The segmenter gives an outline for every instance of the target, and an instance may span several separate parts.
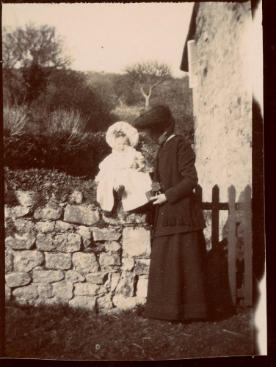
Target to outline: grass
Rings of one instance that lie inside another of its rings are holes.
[[[119,314],[101,315],[86,310],[76,309],[71,309],[67,306],[20,306],[11,303],[7,305],[6,314],[6,357],[29,358],[41,358],[81,360],[158,360],[222,356],[253,355],[253,330],[250,310],[244,311],[224,320],[213,322],[196,322],[184,324],[176,324],[164,321],[146,319],[141,316],[142,307],[129,311],[124,311]]]

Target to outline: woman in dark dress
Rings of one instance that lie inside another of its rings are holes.
[[[195,197],[193,190],[197,184],[197,173],[195,167],[195,155],[191,147],[183,137],[174,134],[174,121],[170,109],[166,106],[156,106],[136,119],[134,123],[136,128],[147,133],[161,145],[157,156],[154,181],[160,182],[161,188],[161,193],[153,197],[152,201],[155,208],[155,212],[147,300],[145,312],[146,317],[159,319],[181,321],[200,319],[206,319],[207,313],[205,267],[205,260],[206,250],[203,234],[204,220],[201,208]]]

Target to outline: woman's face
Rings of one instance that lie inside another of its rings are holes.
[[[153,130],[148,129],[144,129],[146,130],[143,130],[143,134],[144,133],[151,139],[156,143],[158,143],[159,135],[160,134],[155,134],[151,131]]]

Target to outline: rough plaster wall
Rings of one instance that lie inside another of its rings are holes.
[[[250,57],[249,46],[250,32],[252,20],[249,1],[245,3],[201,3],[199,9],[196,20],[196,32],[195,36],[196,46],[196,86],[193,90],[193,97],[195,120],[195,146],[197,157],[197,168],[199,176],[199,182],[203,189],[203,201],[210,201],[212,188],[216,184],[220,187],[220,201],[227,201],[228,196],[227,192],[229,185],[234,185],[237,191],[236,200],[247,184],[251,185],[252,177],[252,147],[252,120],[251,109],[252,97],[250,83]],[[223,220],[223,213],[220,218]]]

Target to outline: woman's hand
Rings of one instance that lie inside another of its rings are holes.
[[[155,196],[150,199],[152,201],[153,205],[160,205],[166,202],[167,200],[166,196],[164,195],[166,194],[160,194],[156,196]]]

